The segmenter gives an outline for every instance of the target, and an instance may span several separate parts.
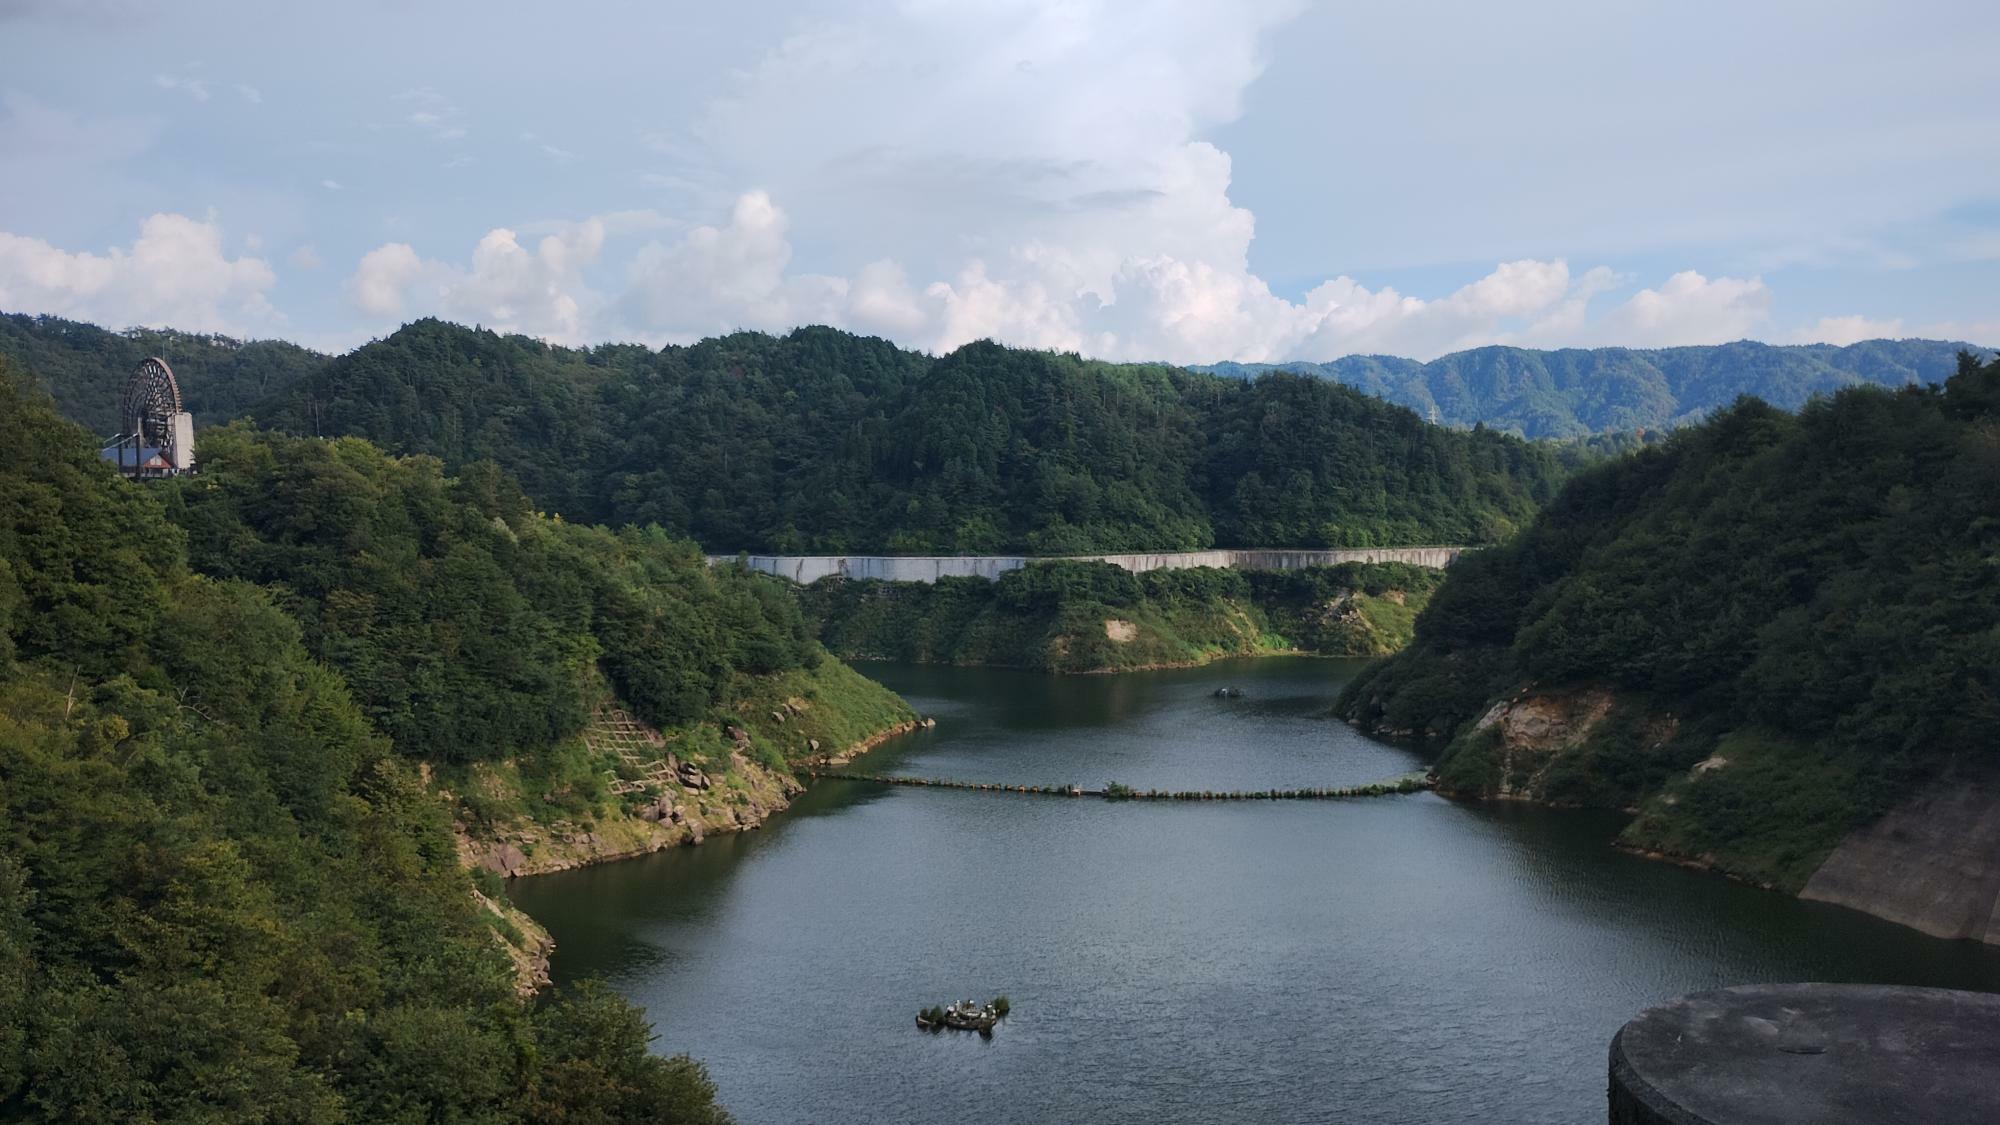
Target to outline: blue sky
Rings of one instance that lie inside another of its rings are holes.
[[[400,2],[312,6],[215,0],[0,0],[0,309],[292,339],[339,350],[428,314],[570,342],[684,341],[731,329],[833,323],[938,351],[981,336],[1120,359],[1274,360],[1377,351],[1425,357],[1484,343],[1647,346],[1751,338],[1790,342],[1924,334],[2000,344],[2000,12],[1992,2],[1321,2],[1266,0],[1167,3],[911,0],[901,3]]]

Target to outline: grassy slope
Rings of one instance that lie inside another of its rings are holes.
[[[916,715],[897,695],[837,660],[824,658],[816,667],[738,679],[731,705],[699,721],[665,728],[666,752],[700,766],[713,783],[706,793],[671,784],[621,795],[611,791],[613,777],[637,780],[639,775],[614,754],[576,736],[540,755],[439,769],[439,786],[452,796],[467,839],[468,856],[478,860],[505,843],[525,854],[524,871],[556,870],[653,851],[753,825],[784,807],[797,789],[794,767],[817,755],[849,749],[914,720]],[[663,796],[685,811],[681,823],[662,823],[640,815]],[[726,728],[739,726],[747,735],[748,747],[739,752]],[[591,690],[609,702],[601,683]]]
[[[1342,694],[1341,711],[1368,729],[1438,748],[1440,785],[1463,793],[1636,809],[1622,844],[1696,861],[1761,884],[1797,891],[1842,838],[1925,786],[1976,776],[1993,762],[2000,614],[1993,569],[2000,556],[2000,366],[1969,361],[1941,390],[1851,390],[1790,416],[1747,401],[1649,451],[1577,477],[1522,537],[1457,565],[1419,624],[1413,647],[1356,678]],[[1593,691],[1616,699],[1608,712],[1586,717],[1575,702]]]

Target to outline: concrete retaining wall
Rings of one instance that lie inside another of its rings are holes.
[[[1281,570],[1354,562],[1395,562],[1434,568],[1448,566],[1465,548],[1450,546],[1426,546],[1355,549],[1228,549],[1190,552],[1113,554],[1066,557],[1075,560],[1109,562],[1135,572],[1163,569],[1200,567]],[[929,583],[943,577],[979,577],[991,580],[1040,559],[1028,556],[797,556],[747,555],[750,568],[808,584],[829,576]],[[711,564],[730,561],[739,556],[708,556]]]

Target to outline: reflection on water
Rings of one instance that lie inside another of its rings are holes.
[[[1945,943],[1838,908],[1798,901],[1609,849],[1618,816],[1451,803],[1430,795],[1325,803],[1115,804],[825,782],[766,829],[640,860],[518,882],[514,897],[555,932],[558,979],[600,975],[648,1009],[666,1049],[707,1062],[727,1104],[743,1122],[934,1122],[958,1113],[993,1122],[1442,1121],[1599,1122],[1605,1047],[1617,1026],[1644,1005],[1688,990],[1765,979],[1873,980],[2000,989],[2000,955],[1970,943]],[[940,724],[869,755],[868,769],[1009,782],[1121,781],[1142,788],[1254,788],[1349,785],[1398,774],[1422,763],[1324,717],[1350,663],[1273,659],[1182,671],[1065,679],[987,670],[868,667]],[[916,1032],[912,1014],[927,1003],[1002,992],[1015,1008],[992,1040]],[[1221,685],[1242,686],[1244,699],[1214,698]]]

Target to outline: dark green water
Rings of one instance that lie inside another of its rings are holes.
[[[1340,802],[1131,804],[823,783],[763,830],[641,860],[516,882],[514,898],[554,932],[558,980],[597,975],[646,1008],[665,1050],[705,1060],[728,1107],[745,1123],[1076,1122],[1602,1122],[1605,1050],[1616,1027],[1646,1005],[1689,990],[1766,980],[1864,980],[2000,989],[2000,955],[1979,945],[1939,942],[1847,910],[1805,903],[1610,849],[1618,817],[1446,802],[1429,794]],[[1273,659],[1182,671],[1065,679],[987,670],[867,667],[940,724],[864,758],[864,768],[981,780],[1218,789],[1353,785],[1402,773],[1423,763],[1323,717],[1351,663]],[[917,1031],[913,1012],[930,1002],[1007,993],[1015,1011],[991,1039]],[[1223,683],[1246,689],[1241,701],[1211,697]]]

